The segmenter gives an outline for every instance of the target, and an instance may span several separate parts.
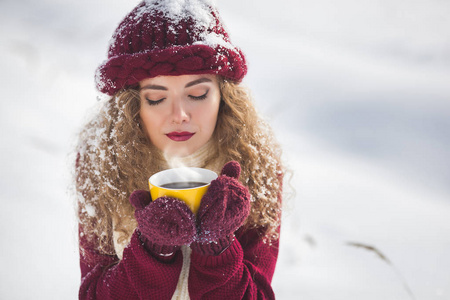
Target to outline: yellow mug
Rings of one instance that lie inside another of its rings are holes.
[[[208,169],[189,167],[182,167],[165,170],[152,175],[149,179],[149,186],[152,199],[154,200],[160,197],[165,196],[176,198],[185,202],[194,214],[196,214],[203,196],[206,192],[212,180],[216,179],[219,176],[214,172]]]

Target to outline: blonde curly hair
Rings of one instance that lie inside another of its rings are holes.
[[[135,87],[120,91],[106,102],[99,113],[82,129],[79,138],[79,143],[76,150],[78,154],[75,169],[75,186],[77,194],[79,223],[83,237],[96,244],[100,253],[114,255],[113,230],[122,233],[119,242],[127,241],[137,226],[134,216],[134,209],[128,200],[131,193],[139,189],[148,189],[147,180],[150,175],[162,170],[160,153],[151,143],[140,124],[140,102],[139,89]],[[219,86],[221,93],[221,103],[216,127],[212,139],[216,152],[207,159],[213,161],[217,152],[222,161],[237,160],[242,166],[240,181],[249,188],[252,197],[251,212],[244,225],[246,229],[258,227],[265,233],[261,238],[270,243],[278,238],[281,213],[281,196],[283,169],[280,159],[281,151],[269,127],[256,112],[248,90],[240,85],[219,77]]]

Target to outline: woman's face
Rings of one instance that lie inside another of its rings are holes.
[[[160,76],[140,81],[140,116],[147,134],[152,143],[159,149],[169,156],[183,156],[190,155],[208,142],[212,135],[216,125],[220,101],[220,92],[217,77],[213,75],[183,75],[179,76]]]

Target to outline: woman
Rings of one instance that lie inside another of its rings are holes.
[[[243,53],[232,45],[215,9],[205,0],[148,1],[142,2],[120,23],[113,36],[106,61],[99,67],[96,78],[99,90],[110,96],[98,114],[81,132],[76,167],[76,184],[79,207],[80,264],[82,280],[79,293],[81,299],[275,299],[271,284],[278,253],[281,206],[282,169],[278,144],[273,140],[270,130],[258,116],[246,90],[239,85],[247,69]],[[180,164],[211,169],[220,175],[211,185],[202,200],[198,212],[195,216],[184,203],[176,199],[165,197],[151,200],[146,181],[154,173]]]

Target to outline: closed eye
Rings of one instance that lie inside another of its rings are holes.
[[[193,100],[203,100],[207,97],[209,90],[207,90],[203,95],[197,96],[189,95],[188,97]]]
[[[146,98],[148,104],[151,105],[157,105],[163,101],[164,100],[166,99],[164,98],[162,98],[158,100],[153,100]]]

